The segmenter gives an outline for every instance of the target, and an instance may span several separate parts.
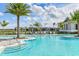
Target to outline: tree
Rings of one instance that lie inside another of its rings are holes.
[[[56,32],[55,25],[56,23],[54,21],[53,25],[54,35]]]
[[[4,26],[5,28],[9,23],[4,20],[0,23],[4,30]],[[3,30],[3,32],[4,32],[4,31]]]
[[[40,23],[36,22],[33,24],[37,29],[39,31],[40,30],[41,32],[40,26],[42,25]]]
[[[9,5],[8,3],[6,10],[7,8],[6,12],[11,14],[16,15],[17,19],[17,38],[19,38],[19,32],[20,28],[19,30],[19,24],[20,16],[29,16],[29,13],[32,11],[29,10],[30,6],[26,4],[20,3],[10,3]]]
[[[58,24],[58,27],[61,29],[65,28],[64,27],[64,22],[62,22]]]
[[[0,23],[3,28],[7,26],[9,23],[4,20]]]
[[[30,24],[30,27],[32,34],[33,32],[34,28],[33,30],[33,26],[34,25]]]
[[[73,21],[76,21],[78,26],[78,37],[79,35],[79,10],[74,11],[76,12],[70,13],[71,17],[72,22]]]

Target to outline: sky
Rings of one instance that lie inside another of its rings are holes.
[[[42,24],[42,27],[57,27],[57,25],[59,22],[63,22],[66,18],[66,17],[70,17],[70,13],[74,13],[72,12],[79,9],[79,4],[75,4],[63,3],[34,3],[30,4],[27,4],[30,6],[30,10],[33,12],[29,14],[31,15],[29,17],[25,16],[20,17],[20,27],[30,27],[28,26],[35,24],[33,23],[38,22]],[[3,22],[1,21],[5,20],[10,23],[5,27],[11,29],[12,29],[16,27],[16,23],[17,19],[16,21],[16,16],[8,13],[4,13],[6,10],[6,5],[8,4],[0,3],[0,22]],[[2,28],[1,24],[0,26],[0,30]],[[53,26],[53,23],[55,23],[55,26]]]

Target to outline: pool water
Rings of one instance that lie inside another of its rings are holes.
[[[68,36],[66,35],[57,35],[48,34],[44,35],[31,35],[33,36],[37,39],[33,40],[25,41],[26,43],[26,45],[18,48],[16,46],[16,51],[11,53],[9,52],[8,54],[8,49],[9,51],[13,51],[14,48],[10,47],[12,48],[7,48],[7,50],[4,50],[4,52],[0,54],[2,56],[79,56],[79,39],[77,38],[66,38],[63,36]],[[69,36],[73,36],[75,35],[67,35]],[[6,51],[7,53],[5,53]]]

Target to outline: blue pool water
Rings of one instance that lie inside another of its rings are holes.
[[[47,34],[45,35],[31,35],[34,36],[36,39],[35,40],[25,41],[26,43],[27,44],[21,47],[14,47],[16,48],[12,47],[10,49],[8,48],[2,53],[0,55],[3,56],[79,56],[79,39],[77,38],[66,38],[63,36],[74,36],[72,35],[54,35],[50,34],[52,35]],[[14,52],[10,52],[12,53],[8,52],[8,50],[10,51],[17,50]]]

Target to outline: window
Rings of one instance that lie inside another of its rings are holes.
[[[76,23],[76,31],[78,29],[78,25]]]
[[[66,24],[66,30],[68,30],[68,24]]]

